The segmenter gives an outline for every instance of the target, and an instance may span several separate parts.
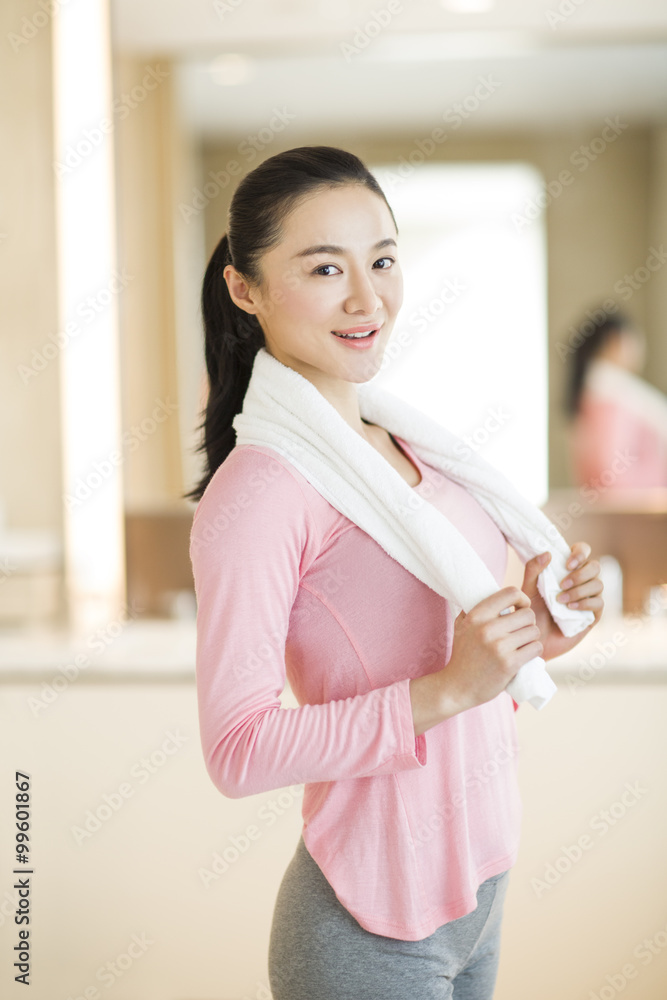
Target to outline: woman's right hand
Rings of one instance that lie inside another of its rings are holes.
[[[491,700],[504,690],[522,666],[543,652],[539,631],[529,597],[515,585],[501,589],[476,605],[466,614],[463,610],[455,620],[452,653],[447,664],[438,674],[446,717]],[[515,610],[504,614],[500,613],[513,606]]]

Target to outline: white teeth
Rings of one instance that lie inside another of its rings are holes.
[[[344,339],[359,339],[367,337],[376,331],[373,330],[366,333],[352,334],[344,334],[338,333],[334,331],[335,335],[336,335]]]

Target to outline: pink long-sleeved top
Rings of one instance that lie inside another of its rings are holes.
[[[196,678],[201,740],[207,771],[221,794],[234,798],[303,783],[303,840],[344,907],[370,932],[405,940],[419,940],[476,908],[476,892],[482,881],[515,865],[522,815],[517,778],[518,745],[512,697],[504,691],[491,701],[453,716],[415,737],[408,681],[444,667],[452,651],[453,621],[449,603],[406,570],[361,529],[330,505],[287,460],[268,448],[248,445],[235,447],[214,474],[195,511],[189,545],[197,598]],[[423,477],[414,489],[449,517],[481,555],[502,588],[507,560],[507,543],[499,529],[467,491],[420,460],[402,438],[394,438]],[[286,708],[279,700],[287,679],[300,707]]]

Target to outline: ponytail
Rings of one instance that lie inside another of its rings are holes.
[[[232,198],[228,216],[228,231],[220,240],[208,264],[204,277],[201,302],[205,340],[205,357],[209,386],[204,419],[198,430],[203,430],[203,441],[196,450],[206,454],[206,471],[197,486],[183,497],[198,503],[215,472],[235,447],[236,435],[232,425],[234,418],[242,409],[257,352],[265,343],[264,332],[257,318],[238,307],[231,298],[222,272],[229,263],[248,283],[256,287],[262,284],[261,256],[281,242],[283,222],[301,198],[319,189],[348,184],[360,184],[384,199],[395,225],[393,213],[378,182],[361,160],[352,153],[330,146],[304,146],[278,153],[262,162],[242,179]]]
[[[196,503],[200,500],[213,474],[235,446],[236,433],[231,425],[235,415],[241,411],[257,350],[265,344],[263,332],[256,317],[239,308],[232,299],[223,273],[226,265],[232,263],[228,235],[224,234],[219,242],[208,264],[203,281],[201,303],[205,341],[205,357],[209,386],[209,390],[204,420],[198,429],[205,434],[196,452],[205,452],[207,460],[206,472],[198,485],[185,496]]]

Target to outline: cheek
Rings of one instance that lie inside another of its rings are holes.
[[[398,313],[403,302],[403,282],[402,275],[399,274],[396,279],[392,282],[385,299],[388,306],[393,312],[394,314]]]
[[[285,302],[286,307],[295,320],[301,320],[303,324],[308,325],[318,321],[327,321],[331,315],[332,308],[338,302],[332,285],[327,286],[327,282],[317,283],[302,282],[298,287],[287,292]]]
[[[299,291],[292,283],[277,283],[270,285],[263,304],[267,313],[277,318],[284,314],[289,315],[298,309],[300,300]]]

